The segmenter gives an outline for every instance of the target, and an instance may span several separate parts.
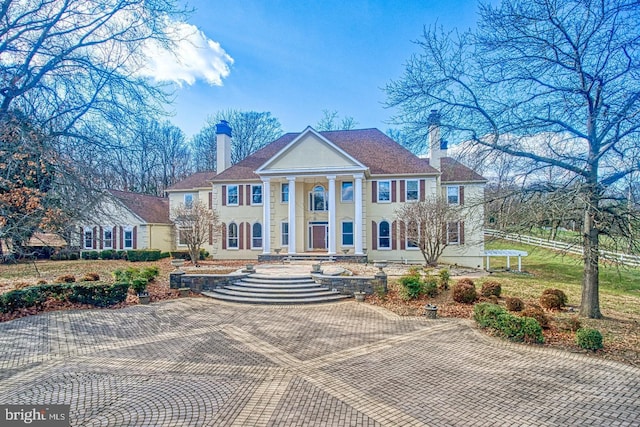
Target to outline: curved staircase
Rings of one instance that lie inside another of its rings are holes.
[[[202,294],[216,299],[233,302],[259,304],[302,304],[319,303],[339,301],[349,297],[349,296],[316,284],[310,275],[298,276],[275,276],[256,274],[252,274],[231,285],[227,285],[211,291],[204,291]]]

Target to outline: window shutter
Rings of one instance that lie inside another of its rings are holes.
[[[420,201],[424,201],[426,200],[425,193],[425,181],[426,180],[422,179],[420,181],[419,187],[420,185]]]
[[[240,249],[244,249],[244,222],[243,224],[242,222],[238,224],[238,248]]]
[[[98,230],[99,240],[99,249],[103,250],[103,236],[104,238],[103,228],[100,226]]]
[[[121,250],[124,246],[123,231],[123,227],[121,226],[119,228],[119,232],[120,248]]]
[[[377,231],[378,233],[377,227],[377,223],[374,221],[372,221],[372,250],[377,250]]]
[[[92,243],[93,249],[97,249],[97,227],[93,227],[92,232]]]
[[[442,231],[441,229],[442,237],[442,241],[444,245],[446,245],[450,242],[448,242],[447,228],[447,224],[445,221],[442,225]]]
[[[404,221],[400,221],[399,223],[400,229],[400,249],[405,251],[406,247],[406,243],[407,233]]]
[[[465,242],[464,223],[464,221],[462,221],[458,224],[460,224],[459,231],[459,242],[461,245],[466,243]]]
[[[400,180],[400,202],[405,202],[405,192],[406,194],[405,185],[405,180]]]
[[[225,250],[227,249],[227,227],[225,223],[223,223],[221,224],[222,234],[222,249]]]
[[[242,185],[238,185],[237,187],[238,199],[238,205],[241,206],[244,204],[244,191],[242,191],[243,187]]]
[[[222,206],[226,206],[227,202],[227,187],[226,185],[222,185]]]
[[[117,244],[116,235],[117,228],[115,225],[112,230],[112,249],[116,249]]]
[[[462,205],[464,204],[464,186],[460,186],[459,189],[459,204]]]
[[[251,185],[246,185],[246,205],[251,205],[252,203]]]
[[[248,221],[246,224],[245,222],[246,231],[245,235],[246,241],[246,249],[251,249],[251,225]]]
[[[213,245],[213,225],[211,224],[209,224],[209,234],[208,238],[209,242],[209,245]]]
[[[395,203],[397,199],[397,197],[396,180],[392,180],[391,183],[391,201]]]
[[[377,203],[377,181],[372,181],[372,203]]]
[[[137,226],[134,226],[133,228],[132,235],[133,245],[133,249],[137,249]]]
[[[392,246],[392,250],[396,250],[397,248],[397,221],[393,221],[391,226],[392,228],[391,232]]]
[[[208,208],[211,209],[212,209],[213,204],[212,195],[212,191],[208,192]]]

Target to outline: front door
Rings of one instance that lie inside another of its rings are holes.
[[[326,223],[317,223],[313,223],[309,225],[309,248],[312,250],[327,250],[327,229],[328,227]]]

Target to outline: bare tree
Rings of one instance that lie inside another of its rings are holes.
[[[631,0],[532,0],[525,2],[505,0],[498,6],[480,5],[480,21],[477,30],[460,34],[456,32],[445,33],[436,29],[425,30],[424,38],[418,42],[421,52],[409,60],[403,77],[387,86],[388,104],[400,108],[397,120],[407,126],[423,128],[425,113],[432,109],[441,110],[451,133],[464,140],[528,160],[538,167],[553,167],[573,176],[570,182],[579,187],[578,197],[583,209],[583,234],[584,268],[581,307],[582,316],[600,318],[599,289],[599,237],[603,229],[603,212],[611,195],[607,192],[625,177],[639,169],[640,149],[638,142],[640,130],[640,41],[636,30],[640,24],[640,4]],[[538,142],[538,147],[512,143],[544,132],[555,134],[557,138],[547,138]]]
[[[459,205],[448,204],[444,197],[433,197],[424,201],[408,202],[401,205],[396,211],[396,217],[400,224],[400,235],[410,245],[420,250],[427,266],[436,266],[439,259],[451,240],[452,235],[456,237],[456,243],[460,242],[461,230],[464,234],[464,224],[465,214]]]
[[[270,112],[243,111],[230,109],[218,112],[208,119],[203,129],[192,139],[191,143],[197,170],[201,171],[215,169],[216,138],[215,125],[222,120],[226,120],[232,128],[231,164],[234,164],[280,137],[283,133],[278,119],[272,116]]]
[[[4,0],[0,6],[0,121],[10,121],[12,115],[21,114],[42,134],[42,149],[56,158],[52,173],[57,177],[47,190],[60,200],[60,206],[74,215],[74,206],[86,206],[92,196],[94,169],[74,162],[74,155],[81,153],[88,157],[101,153],[134,118],[153,117],[162,112],[162,106],[169,101],[165,89],[142,75],[147,58],[145,48],[152,42],[169,49],[178,37],[172,22],[183,15],[173,0],[19,0]]]
[[[321,131],[347,130],[351,130],[356,128],[359,123],[351,116],[345,116],[340,120],[338,112],[334,110],[332,111],[324,109],[323,112],[323,116],[316,125],[316,130]]]
[[[216,131],[215,124],[212,119],[209,119],[203,128],[191,138],[189,145],[193,155],[191,160],[193,169],[197,172],[212,171],[216,169],[217,161]]]
[[[202,201],[197,201],[189,205],[181,204],[172,209],[171,216],[178,233],[181,242],[187,245],[191,260],[194,265],[198,265],[200,248],[207,240],[212,239],[217,232],[220,226],[219,218],[217,212],[208,208]]]

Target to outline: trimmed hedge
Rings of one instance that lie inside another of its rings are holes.
[[[84,260],[95,260],[99,259],[100,255],[100,252],[96,251],[85,251],[81,253],[81,258]]]
[[[126,300],[129,285],[126,283],[117,283],[112,285],[108,284],[78,284],[73,286],[71,295],[69,297],[69,301],[74,302],[93,305],[99,307],[105,307],[117,304]]]
[[[161,250],[156,250],[142,249],[140,250],[128,250],[126,253],[127,259],[131,262],[156,261],[161,259]]]
[[[481,303],[474,306],[474,318],[480,327],[493,329],[502,336],[514,341],[532,343],[544,343],[544,338],[541,325],[534,318],[513,316],[502,307],[495,304],[485,303]]]
[[[126,299],[129,284],[113,284],[95,283],[58,283],[38,285],[22,289],[10,291],[0,295],[0,311],[4,313],[15,311],[17,309],[38,306],[45,302],[49,298],[55,298],[68,301],[89,304],[100,307],[105,307],[122,302]]]

